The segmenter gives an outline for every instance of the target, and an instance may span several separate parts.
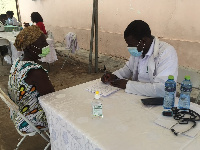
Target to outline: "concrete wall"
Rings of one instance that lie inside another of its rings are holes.
[[[200,14],[200,0],[194,0],[192,1],[186,0],[117,0],[99,0],[99,52],[115,56],[128,58],[129,54],[126,49],[126,44],[123,38],[123,32],[127,25],[132,21],[136,19],[140,19],[145,21],[151,26],[152,34],[173,45],[177,51],[180,65],[200,70],[200,59],[197,57],[200,56],[200,17],[197,16]],[[20,12],[21,12],[22,22],[30,22],[30,14],[34,11],[38,11],[43,17],[47,30],[51,30],[53,33],[56,41],[63,41],[64,35],[70,31],[75,32],[78,36],[79,46],[85,49],[89,49],[90,34],[93,0],[38,0],[34,1],[30,0],[19,0]]]
[[[0,14],[6,14],[7,11],[13,11],[14,13],[14,17],[18,19],[17,15],[16,4],[15,0],[0,0]]]

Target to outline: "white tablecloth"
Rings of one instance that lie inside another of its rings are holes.
[[[13,44],[14,44],[16,36],[19,32],[17,32],[14,34],[11,32],[0,32],[0,37],[2,37],[8,40],[9,40],[10,44],[9,47],[10,53],[12,56],[12,62],[23,54],[23,52],[21,51],[17,51],[17,50]],[[47,38],[47,43],[49,44],[50,48],[50,53],[45,57],[40,60],[43,62],[52,63],[57,60],[57,57],[56,52],[54,46],[54,40],[52,39]],[[10,57],[7,56],[4,58],[7,63],[11,64],[11,60]]]
[[[193,138],[183,135],[175,136],[171,131],[156,124],[154,122],[161,114],[163,109],[162,106],[146,107],[141,102],[141,98],[145,97],[125,93],[124,90],[120,90],[113,94],[107,97],[101,97],[103,101],[103,112],[104,118],[100,119],[92,119],[91,114],[92,111],[91,106],[91,101],[93,100],[94,94],[86,91],[87,87],[92,85],[94,81],[86,83],[48,94],[39,98],[39,100],[46,114],[49,126],[52,150],[104,150],[157,150],[175,150],[192,148],[192,150],[199,150],[200,142],[200,134],[199,134]],[[197,123],[198,127],[199,123]]]

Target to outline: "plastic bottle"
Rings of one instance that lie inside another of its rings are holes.
[[[15,30],[13,28],[12,34],[15,35]]]
[[[174,80],[174,76],[170,75],[169,74],[168,79],[165,83],[165,93],[163,105],[164,110],[169,110],[173,107],[174,107],[175,94],[176,90],[176,82]]]
[[[99,91],[96,91],[95,94],[94,98],[92,102],[92,118],[103,118],[102,109],[102,103],[100,97]]]
[[[181,84],[181,89],[180,87],[181,92],[178,104],[178,108],[181,109],[189,109],[190,107],[190,96],[192,89],[192,84],[190,80],[190,76],[185,76],[185,78]]]

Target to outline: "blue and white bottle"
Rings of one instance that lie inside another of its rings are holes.
[[[170,75],[169,74],[168,79],[165,83],[165,94],[164,98],[163,105],[164,110],[169,110],[173,107],[174,107],[175,96],[176,88],[176,82],[174,80],[174,76]]]
[[[183,80],[183,82],[181,84],[181,89],[180,87],[181,92],[178,104],[178,108],[181,109],[190,109],[190,96],[192,89],[192,84],[190,80],[190,76],[185,76],[185,80]]]

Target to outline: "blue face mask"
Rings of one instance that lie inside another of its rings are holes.
[[[127,47],[128,50],[131,55],[135,57],[140,57],[142,55],[143,51],[139,52],[138,53],[137,47]]]

